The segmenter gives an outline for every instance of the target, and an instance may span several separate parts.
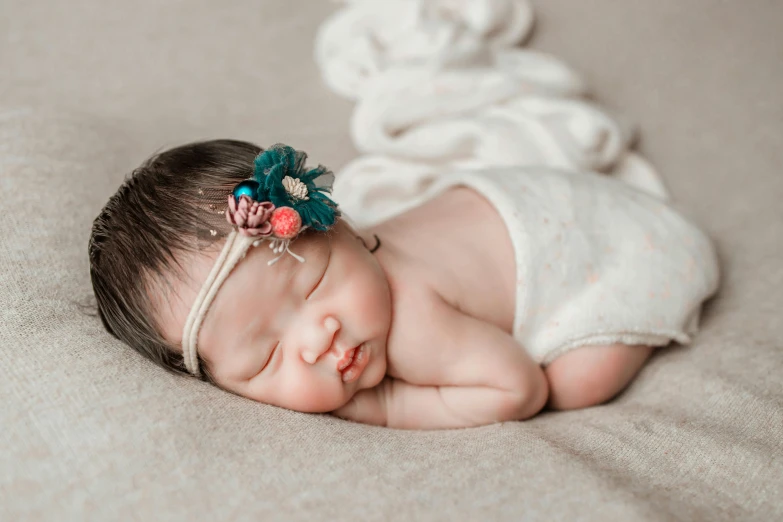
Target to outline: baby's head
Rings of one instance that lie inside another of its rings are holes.
[[[385,273],[358,233],[343,220],[327,195],[330,173],[321,167],[308,171],[304,167],[305,155],[286,147],[275,147],[265,152],[248,142],[217,140],[186,145],[152,156],[125,181],[94,221],[89,247],[90,271],[100,317],[107,331],[155,363],[172,372],[199,377],[226,390],[268,404],[306,412],[327,412],[343,406],[357,391],[378,385],[386,373],[386,343],[391,321],[391,297]],[[244,182],[253,177],[260,185]]]

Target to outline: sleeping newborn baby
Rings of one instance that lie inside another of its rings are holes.
[[[151,157],[126,180],[95,220],[89,246],[91,276],[101,320],[109,332],[167,370],[197,377],[232,393],[264,403],[304,412],[330,412],[345,419],[397,428],[428,429],[465,427],[532,417],[546,406],[555,409],[583,408],[608,401],[629,384],[655,348],[674,341],[688,343],[697,330],[702,302],[717,290],[718,272],[714,249],[705,235],[664,203],[625,184],[594,173],[528,167],[458,172],[440,177],[416,205],[371,228],[356,229],[329,196],[333,176],[325,167],[306,168],[306,154],[280,144],[265,151],[247,142],[218,140],[185,145]]]

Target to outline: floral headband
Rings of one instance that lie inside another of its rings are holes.
[[[237,184],[228,196],[228,207],[225,213],[226,219],[234,227],[196,299],[185,322],[182,340],[183,356],[186,367],[193,376],[200,376],[197,352],[197,340],[199,331],[209,307],[217,292],[236,264],[244,257],[251,246],[257,246],[266,239],[275,254],[280,254],[267,263],[271,266],[287,253],[299,261],[304,262],[304,258],[290,251],[290,244],[300,233],[309,228],[319,231],[328,231],[340,215],[337,205],[328,196],[335,176],[322,165],[310,170],[305,169],[306,153],[278,143],[255,157],[253,176]]]

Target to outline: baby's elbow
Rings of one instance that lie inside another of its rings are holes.
[[[549,393],[549,389],[548,382],[543,372],[539,367],[537,372],[532,372],[532,375],[525,375],[514,382],[507,395],[508,399],[507,403],[504,408],[508,414],[507,418],[511,420],[524,420],[532,417],[542,410],[548,401]]]

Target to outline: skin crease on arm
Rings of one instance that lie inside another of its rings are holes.
[[[408,382],[402,378],[391,356],[389,363],[389,374],[378,387],[357,393],[349,403],[333,413],[338,416],[360,422],[404,429],[437,429],[470,427],[511,420],[522,420],[532,417],[542,409],[548,399],[548,383],[543,371],[518,344],[511,336],[494,326],[461,313],[435,297],[430,297],[432,306],[416,307],[419,314],[426,309],[428,316],[420,319],[429,325],[414,350],[422,355],[415,362],[429,378],[430,384]]]

